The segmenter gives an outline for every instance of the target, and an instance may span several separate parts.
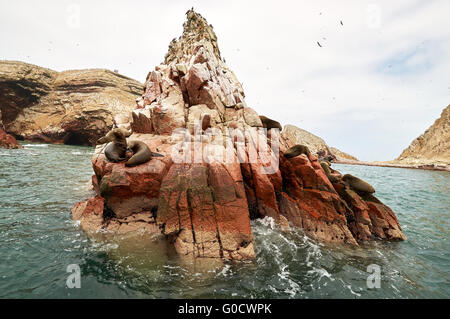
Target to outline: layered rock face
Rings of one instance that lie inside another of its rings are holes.
[[[17,148],[22,148],[22,147],[12,135],[8,134],[4,131],[4,127],[2,121],[2,114],[0,109],[0,147],[12,149],[12,148],[16,149]]]
[[[355,156],[351,155],[340,150],[334,147],[329,147],[329,149],[334,156],[335,156],[338,161],[346,160],[355,161],[359,161]]]
[[[420,136],[414,140],[408,148],[404,150],[401,154],[395,161],[402,164],[423,165],[443,165],[450,166],[450,105],[443,110],[440,118],[435,121],[435,123]]]
[[[348,160],[359,161],[356,157],[343,152],[333,147],[329,147],[325,141],[321,138],[307,131],[297,127],[293,125],[285,125],[282,134],[282,138],[286,141],[287,145],[292,146],[298,144],[302,144],[308,146],[311,152],[321,158],[326,158],[329,160],[335,160],[339,161],[344,160]]]
[[[21,62],[11,61],[0,61],[0,109],[3,114],[3,122],[5,131],[20,139],[80,145],[92,145],[112,127],[114,122],[118,125],[123,125],[129,122],[135,99],[142,94],[142,84],[136,81],[110,71],[101,69],[75,70],[58,72]]]
[[[293,141],[282,136],[278,130],[265,130],[256,111],[247,106],[243,89],[233,72],[227,66],[221,57],[213,29],[201,15],[189,9],[181,38],[171,41],[164,63],[148,74],[144,92],[132,114],[132,135],[129,140],[142,140],[153,151],[165,155],[135,167],[125,167],[124,163],[111,163],[106,158],[102,146],[98,146],[92,159],[94,171],[93,183],[97,196],[75,205],[71,214],[87,232],[109,230],[117,232],[142,230],[155,234],[163,234],[173,244],[176,251],[182,256],[243,260],[255,257],[254,242],[250,221],[256,218],[271,217],[286,231],[296,226],[315,238],[329,242],[357,244],[358,240],[386,239],[400,240],[405,238],[393,212],[371,195],[361,197],[340,180],[332,184],[315,156],[302,154],[292,158],[285,158],[283,154]]]

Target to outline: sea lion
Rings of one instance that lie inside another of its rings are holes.
[[[331,167],[331,162],[330,162],[327,160],[319,160],[320,165],[321,163],[322,169],[323,167],[322,163],[324,163],[328,168],[331,173],[332,174],[339,175],[341,178],[342,174],[338,171],[336,170]]]
[[[305,154],[308,158],[311,153],[308,147],[304,145],[302,145],[298,144],[288,149],[284,154],[285,157],[288,158],[292,158],[297,156],[301,154]]]
[[[326,155],[324,156],[318,156],[318,160],[321,161],[325,161],[330,162],[336,160],[336,157],[333,155]]]
[[[206,114],[203,116],[202,123],[202,130],[205,131],[209,128],[211,127],[211,118],[210,114]]]
[[[367,193],[371,194],[375,192],[375,189],[368,183],[354,176],[349,174],[345,174],[342,179],[345,182],[349,185],[351,189],[355,190],[357,193],[360,192]]]
[[[259,117],[262,123],[264,128],[268,128],[266,129],[269,130],[273,128],[276,128],[282,131],[282,127],[280,123],[276,121],[261,115]]]
[[[359,194],[362,199],[369,202],[373,202],[375,203],[382,204],[382,202],[377,198],[371,194],[367,193],[361,193]]]
[[[126,153],[129,148],[133,154],[130,159],[126,162],[125,166],[134,166],[142,164],[149,161],[153,156],[162,157],[165,155],[152,152],[144,142],[135,140],[129,141],[127,144],[126,137],[130,136],[132,133],[122,128],[113,129],[97,141],[97,144],[111,143],[105,147],[105,155],[108,160],[112,162],[119,162],[127,159]]]
[[[339,177],[335,175],[333,175],[334,172],[338,172],[336,171],[331,169],[331,168],[328,162],[324,161],[323,160],[320,164],[330,182],[333,183],[335,183],[339,181]]]
[[[126,159],[126,155],[127,145],[126,137],[129,137],[132,133],[122,128],[115,128],[110,131],[103,137],[97,140],[96,144],[98,145],[100,144],[111,143],[106,146],[105,151],[105,155],[108,160],[112,162],[117,162],[122,161]]]
[[[323,162],[320,162],[320,164],[322,168],[327,175],[330,175],[331,173],[331,169],[329,163],[325,161],[321,161]]]
[[[133,152],[133,156],[126,162],[125,166],[129,167],[132,166],[136,166],[145,163],[149,161],[154,157],[164,157],[164,155],[157,153],[152,152],[146,144],[147,143],[145,143],[141,141],[133,140],[128,142],[128,149],[129,149]]]

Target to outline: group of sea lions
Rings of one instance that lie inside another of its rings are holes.
[[[97,145],[102,144],[109,143],[105,149],[105,155],[108,160],[112,162],[117,162],[126,161],[125,166],[129,167],[139,165],[148,162],[154,157],[163,157],[164,155],[152,152],[144,142],[136,140],[127,141],[127,139],[132,133],[125,129],[121,128],[114,128],[103,137],[97,140]],[[328,179],[333,183],[342,182],[358,193],[366,195],[373,194],[375,190],[370,184],[350,174],[343,175],[339,172],[331,168],[331,164],[328,160],[322,159],[320,164]],[[292,158],[303,154],[309,157],[311,153],[308,147],[304,145],[296,144],[283,153],[285,158]],[[269,130],[273,128],[283,130],[280,123],[264,116],[260,116],[263,127]],[[202,126],[209,126],[210,117],[204,116]],[[130,151],[134,154],[127,160],[126,152]]]
[[[356,192],[361,195],[369,195],[374,193],[375,189],[368,183],[361,179],[350,174],[345,174],[344,176],[339,172],[331,168],[331,163],[329,162],[327,157],[321,157],[320,164],[330,182],[333,183],[342,182]],[[288,149],[284,154],[284,158],[292,158],[303,154],[309,157],[311,153],[308,147],[304,145],[298,144]],[[259,116],[263,125],[263,127],[269,130],[273,128],[279,129],[281,132],[282,128],[280,123],[264,116]]]
[[[164,155],[152,152],[144,142],[136,140],[132,140],[127,142],[126,138],[130,136],[132,133],[125,129],[121,128],[114,128],[103,137],[97,140],[97,145],[102,144],[109,143],[105,149],[105,155],[108,160],[115,163],[127,160],[125,166],[130,167],[139,165],[148,162],[154,157],[163,157]],[[127,151],[131,151],[133,155],[128,160],[126,155]]]
[[[345,174],[344,176],[339,172],[331,167],[331,163],[326,160],[321,160],[320,164],[328,179],[332,183],[342,182],[357,193],[361,195],[367,195],[375,193],[375,189],[368,183],[361,179],[350,174]],[[311,153],[308,147],[304,145],[299,144],[291,147],[284,153],[284,157],[288,158],[292,158],[303,154],[308,157]]]
[[[374,187],[365,181],[361,179],[350,174],[346,174],[342,176],[340,172],[331,168],[331,162],[324,160],[319,162],[321,166],[331,183],[343,182],[344,184],[348,186],[357,193],[361,195],[373,194],[375,191]]]

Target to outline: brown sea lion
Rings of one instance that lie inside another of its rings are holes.
[[[135,166],[144,163],[148,161],[154,156],[162,157],[163,155],[156,153],[151,152],[147,145],[141,141],[132,140],[127,143],[126,138],[130,136],[132,133],[122,128],[114,128],[103,137],[98,140],[97,144],[111,143],[106,146],[105,151],[105,155],[108,160],[112,162],[118,162],[126,160],[126,155],[127,149],[131,150],[133,154],[130,159],[126,162],[125,166]]]
[[[273,128],[276,128],[282,131],[282,127],[280,123],[276,121],[261,115],[259,117],[262,123],[264,128],[268,128],[266,129],[269,130]]]
[[[357,192],[369,193],[370,194],[375,193],[375,189],[368,183],[354,176],[349,174],[345,174],[342,179],[345,182],[349,185],[351,189],[355,190]]]
[[[210,114],[206,114],[203,116],[202,123],[202,130],[205,131],[209,128],[211,127],[211,118]]]
[[[108,160],[112,162],[117,162],[125,160],[126,158],[127,143],[126,138],[130,136],[132,133],[122,128],[114,128],[103,137],[97,140],[96,144],[98,145],[100,144],[111,143],[106,146],[105,151],[105,155]]]
[[[339,177],[335,175],[333,175],[333,171],[336,172],[338,171],[336,171],[331,169],[331,168],[328,162],[324,161],[323,160],[320,164],[330,182],[333,183],[335,183],[339,181]]]
[[[146,144],[147,143],[145,143],[141,141],[133,140],[128,142],[128,149],[129,149],[133,152],[133,156],[126,162],[125,166],[129,167],[132,166],[136,166],[145,163],[149,161],[154,157],[164,157],[164,155],[157,153],[152,152]]]
[[[331,170],[331,162],[329,162],[329,161],[325,159],[320,159],[320,158],[318,159],[320,163],[326,163],[326,164]]]
[[[297,156],[301,154],[304,154],[308,156],[308,158],[311,153],[308,147],[304,145],[303,145],[298,144],[288,149],[284,154],[285,157],[288,158],[292,158]]]
[[[321,162],[320,163],[320,164],[322,168],[327,175],[330,175],[331,173],[331,169],[329,163],[325,162],[327,161],[323,161]]]
[[[382,204],[382,202],[377,198],[371,194],[367,193],[360,193],[361,198],[365,200],[365,201],[372,202],[380,204]]]
[[[321,161],[325,161],[330,162],[336,160],[336,157],[333,155],[326,155],[324,156],[318,156],[318,160]]]
[[[330,162],[327,160],[319,160],[320,163],[323,169],[322,163],[324,163],[328,166],[329,170],[331,173],[332,174],[333,174],[341,176],[343,175],[338,171],[332,168],[331,166],[331,162]]]

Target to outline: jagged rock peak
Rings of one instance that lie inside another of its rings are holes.
[[[183,33],[178,39],[174,38],[169,45],[168,53],[166,54],[164,63],[168,64],[173,61],[177,61],[185,56],[192,56],[195,52],[196,45],[198,42],[205,41],[211,43],[215,56],[221,61],[221,54],[217,42],[217,38],[212,26],[198,13],[192,8],[186,12],[187,19],[183,25]]]

